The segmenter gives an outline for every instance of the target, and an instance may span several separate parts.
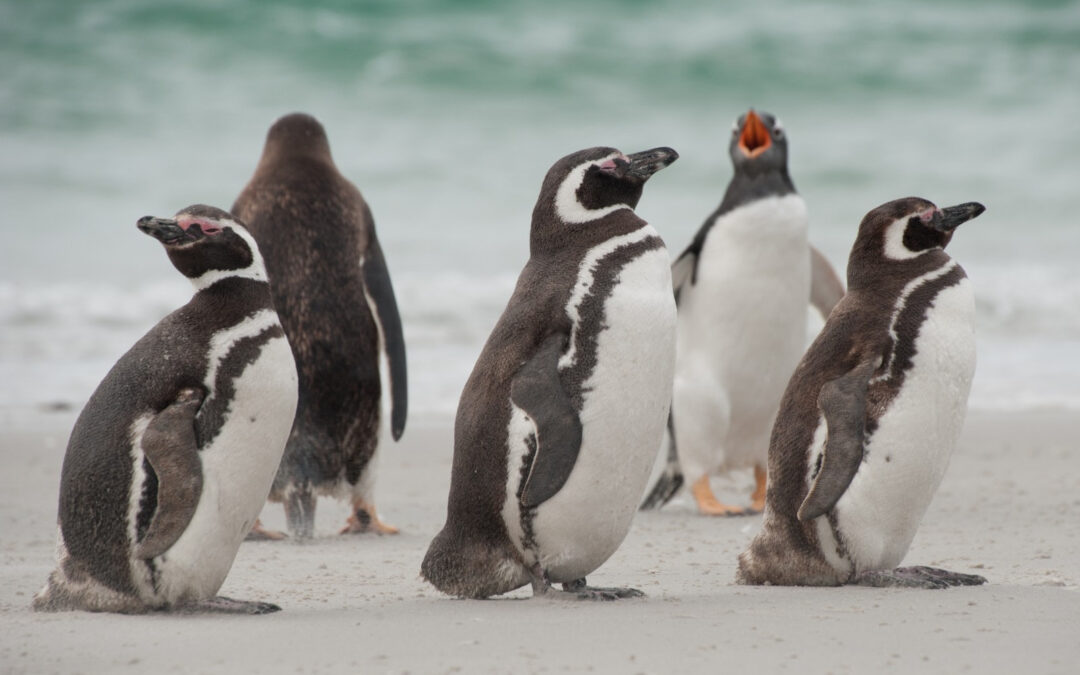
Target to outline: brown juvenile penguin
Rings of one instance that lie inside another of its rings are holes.
[[[371,211],[357,188],[339,173],[331,156],[328,139],[320,122],[306,114],[290,114],[276,121],[269,130],[263,152],[253,177],[233,205],[232,212],[247,223],[264,254],[274,301],[295,357],[299,374],[299,403],[294,424],[269,500],[284,503],[289,532],[301,538],[313,535],[316,498],[319,493],[350,498],[352,512],[342,533],[396,533],[397,529],[380,521],[374,503],[374,461],[378,447],[383,391],[388,389],[391,406],[390,432],[397,441],[404,430],[407,411],[406,364],[402,326],[386,263],[375,232]],[[388,367],[387,383],[380,376],[380,365],[385,357]],[[257,528],[256,534],[281,537]]]

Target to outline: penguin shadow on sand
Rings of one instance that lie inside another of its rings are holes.
[[[728,148],[734,171],[721,202],[673,264],[672,275],[678,310],[676,371],[668,427],[667,461],[640,508],[657,510],[672,499],[686,482],[700,514],[719,516],[757,514],[764,509],[766,496],[768,439],[785,385],[807,345],[808,306],[826,318],[844,294],[843,284],[824,256],[808,242],[807,204],[797,192],[788,172],[788,137],[781,123],[772,114],[750,110],[735,121]],[[749,507],[730,505],[717,500],[709,478],[743,469],[753,469],[754,487]]]
[[[82,410],[72,430],[61,471],[58,516],[58,565],[32,603],[35,610],[81,610],[138,613],[157,610],[265,613],[279,609],[276,605],[216,597],[245,535],[261,509],[283,451],[297,403],[297,377],[293,358],[271,299],[265,268],[256,242],[239,221],[220,209],[196,204],[170,218],[142,217],[139,229],[161,241],[172,263],[197,289],[188,303],[164,318],[115,363]]]
[[[421,575],[444,594],[481,599],[531,585],[534,597],[565,597],[609,600],[643,595],[632,588],[594,588],[585,579],[614,553],[629,530],[663,434],[674,370],[675,312],[667,250],[656,230],[634,213],[646,180],[677,158],[675,151],[664,147],[628,155],[612,148],[594,147],[557,160],[545,176],[533,213],[530,234],[530,255],[505,310],[488,339],[465,386],[456,414],[451,484],[445,526],[432,541],[421,566]]]
[[[372,214],[360,191],[336,169],[323,125],[307,114],[289,114],[272,124],[256,171],[231,210],[249,226],[265,257],[273,299],[296,361],[299,378],[299,401],[295,420],[268,500],[284,505],[288,533],[298,540],[310,539],[314,533],[316,503],[319,494],[349,499],[351,513],[340,533],[396,534],[397,528],[381,521],[374,502],[375,477],[384,395],[390,402],[389,432],[395,442],[403,435],[407,413],[407,374],[403,330],[386,261],[377,238]],[[283,539],[284,533],[267,530],[257,521],[249,539]]]

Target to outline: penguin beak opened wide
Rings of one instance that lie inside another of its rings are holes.
[[[772,143],[770,132],[764,123],[755,111],[751,108],[748,112],[744,121],[739,139],[738,148],[746,157],[751,158],[759,156],[771,147]]]

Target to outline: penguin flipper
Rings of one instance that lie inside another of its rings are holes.
[[[866,396],[870,378],[881,362],[880,356],[862,362],[846,374],[825,384],[820,391],[818,403],[827,424],[827,438],[820,467],[809,492],[798,510],[797,516],[800,521],[809,521],[825,513],[835,506],[850,484],[858,470],[863,458],[866,410]]]
[[[839,276],[827,259],[818,249],[811,245],[810,250],[811,266],[811,303],[824,318],[828,317],[834,307],[845,294],[844,285]]]
[[[162,554],[175,544],[189,524],[198,504],[203,485],[202,465],[198,452],[194,422],[195,416],[204,398],[203,392],[195,389],[185,389],[180,391],[176,399],[152,419],[142,436],[141,445],[144,455],[157,477],[157,503],[146,533],[136,545],[135,554],[138,558],[149,559]]]
[[[531,418],[536,428],[536,450],[520,498],[521,504],[526,507],[534,507],[553,497],[566,482],[575,464],[582,440],[582,426],[579,416],[559,379],[558,363],[566,342],[566,335],[553,334],[547,337],[533,357],[522,366],[511,382],[511,400]]]
[[[373,236],[363,260],[362,269],[366,293],[371,310],[381,327],[381,333],[388,362],[391,396],[391,429],[393,440],[399,440],[404,430],[407,414],[407,377],[406,356],[402,325],[386,262],[378,242]]]
[[[687,249],[684,253],[680,255],[672,265],[672,284],[677,298],[682,286],[693,277],[697,263],[697,252],[691,249]]]

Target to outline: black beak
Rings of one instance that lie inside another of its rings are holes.
[[[944,208],[939,211],[939,215],[935,214],[932,224],[935,229],[944,232],[951,232],[961,224],[978,216],[984,212],[985,208],[982,204],[975,202],[969,202],[958,205]]]
[[[154,237],[165,244],[173,243],[179,240],[187,238],[187,234],[179,225],[176,220],[167,218],[159,218],[151,216],[146,216],[141,218],[137,222],[137,226],[141,231]]]
[[[678,153],[673,149],[666,147],[661,147],[632,154],[627,156],[630,161],[630,166],[626,174],[633,176],[643,183],[650,178],[653,174],[674,162],[678,157]]]

